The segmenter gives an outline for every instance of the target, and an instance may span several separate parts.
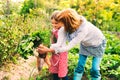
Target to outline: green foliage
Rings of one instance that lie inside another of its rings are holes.
[[[109,2],[106,0],[96,0],[98,1],[92,0],[77,0],[71,1],[73,0],[68,0],[66,1],[62,1],[58,4],[61,5],[59,6],[64,5],[65,8],[69,8],[70,7],[74,9],[80,14],[86,17],[87,19],[98,27],[102,30],[116,31],[118,32],[120,31],[120,27],[119,23],[120,19],[120,2],[119,0],[115,1],[117,0],[109,0]]]
[[[107,55],[105,54],[101,62],[101,68],[102,80],[107,80],[111,78],[115,79],[113,80],[118,80],[120,75],[120,65],[119,67],[120,63],[120,56],[115,54],[113,55]],[[72,80],[74,69],[76,68],[78,60],[78,56],[79,57],[78,53],[73,55],[72,53],[69,53],[69,63],[68,61],[69,67],[68,66],[69,71],[68,69],[69,73],[68,74],[69,78],[71,78]],[[88,57],[85,67],[85,69],[84,76],[86,76],[89,80],[90,78],[90,70],[92,62],[92,57]]]
[[[48,17],[46,13],[42,13],[42,10],[37,9],[31,12],[33,12],[36,14],[30,13],[32,14],[28,14],[28,15],[24,21],[24,16],[22,16],[18,14],[12,14],[6,17],[4,16],[0,17],[1,18],[0,23],[0,40],[1,38],[0,45],[0,65],[2,65],[2,64],[7,62],[8,61],[14,61],[12,62],[16,61],[16,60],[18,56],[16,53],[16,48],[22,36],[26,34],[32,34],[34,32],[39,30],[44,31],[49,34],[50,32],[49,33],[50,27],[50,22]],[[50,40],[47,37],[45,41],[46,41],[46,42]]]
[[[119,37],[118,39],[116,35],[109,32],[106,32],[105,34],[107,41],[107,46],[105,52],[107,54],[116,54],[120,55],[120,42]]]
[[[80,14],[84,16],[90,21],[97,26],[102,30],[104,30],[120,32],[120,4],[119,6],[120,2],[119,0],[108,0],[110,1],[104,0],[56,0],[50,0],[44,1],[40,0],[25,0],[25,2],[21,5],[23,5],[20,11],[20,13],[22,14],[20,15],[16,13],[19,12],[17,8],[21,8],[19,6],[10,3],[9,7],[10,11],[11,14],[9,16],[5,17],[3,16],[6,10],[6,2],[4,1],[0,2],[0,50],[0,65],[8,60],[10,60],[15,61],[16,59],[16,52],[15,52],[17,48],[16,47],[21,37],[22,36],[26,34],[30,34],[23,37],[26,39],[24,39],[25,43],[21,44],[22,48],[28,52],[24,54],[22,53],[21,53],[25,58],[28,56],[33,54],[32,50],[33,50],[34,43],[35,42],[33,42],[36,38],[38,42],[39,41],[39,37],[38,38],[34,37],[37,35],[35,31],[41,30],[42,32],[45,31],[45,35],[43,36],[39,36],[42,37],[44,40],[45,41],[41,41],[46,45],[50,44],[49,43],[49,38],[48,38],[44,36],[48,34],[50,33],[49,30],[51,26],[50,23],[49,19],[49,15],[55,10],[60,10],[64,8],[70,8],[70,7],[74,9]],[[120,40],[114,35],[111,34],[113,33],[105,33],[105,35],[107,39],[107,45],[105,53],[106,54],[103,59],[102,61],[101,68],[102,79],[105,80],[107,80],[112,77],[114,80],[118,80],[120,75],[120,66],[119,68],[120,63],[119,56],[118,56],[120,53]],[[76,47],[70,50],[69,59],[68,65],[69,64],[68,70],[69,72],[68,76],[71,78],[73,77],[73,72],[76,65],[77,65],[79,46]],[[43,79],[43,78],[47,80],[47,79],[50,76],[47,70],[48,69],[43,69],[43,73],[37,77],[38,80]],[[93,58],[88,58],[88,60],[85,69],[85,73],[89,79],[90,74],[89,70],[91,67],[91,59]],[[26,17],[22,16],[21,15],[27,15]],[[40,34],[44,35],[41,33],[40,33]],[[44,29],[46,28],[47,30]]]
[[[118,80],[120,75],[120,65],[119,67],[120,63],[120,56],[116,54],[112,55],[107,55],[105,53],[101,62],[100,69],[101,67],[102,80],[108,80],[113,79],[114,80]],[[73,73],[75,68],[77,67],[79,55],[78,53],[72,52],[74,53],[69,53],[68,56],[68,76],[70,80],[73,79]],[[91,79],[90,72],[92,61],[92,57],[88,57],[87,60],[85,67],[85,71],[83,77],[84,75],[85,79]],[[37,80],[45,78],[47,80],[49,78],[51,78],[51,76],[48,72],[46,68],[45,70],[43,69],[42,73],[40,73],[44,75],[38,75],[37,79],[39,79]],[[46,73],[48,74],[45,74]]]
[[[49,80],[47,79],[52,80],[53,80],[52,77],[52,76],[49,72],[47,68],[43,68],[45,69],[42,69],[42,75],[38,75],[36,78],[36,80],[44,80],[42,79],[47,80]]]
[[[69,53],[75,54],[79,52],[79,47],[81,46],[77,45],[74,47],[70,50],[69,49]]]
[[[33,9],[34,7],[34,0],[25,0],[21,10],[20,12],[21,16],[23,13],[24,15],[28,13],[30,13],[30,9]]]
[[[10,22],[6,23],[4,22],[6,22],[10,19],[7,20],[3,20],[0,25],[0,40],[1,38],[0,43],[0,66],[4,61],[8,60],[12,60],[16,61],[14,60],[16,58],[15,54],[15,50],[17,43],[17,39],[16,41],[17,36],[13,31],[17,29],[10,26],[8,26],[12,24]],[[13,57],[14,55],[14,58]]]
[[[106,79],[110,78],[114,78],[114,80],[118,80],[120,75],[120,65],[119,67],[120,63],[120,56],[118,55],[114,55],[116,54],[112,55],[104,55],[101,65],[101,71],[103,78],[107,78]]]
[[[69,53],[68,56],[68,74],[69,78],[73,79],[71,78],[73,78],[73,73],[76,66],[77,68],[77,65],[79,54],[74,52],[73,53]]]
[[[30,55],[33,55],[33,51],[35,47],[36,48],[41,44],[46,44],[48,47],[49,43],[49,36],[50,36],[48,31],[43,31],[45,32],[39,31],[35,32],[31,33],[33,34],[28,35],[24,35],[21,40],[19,44],[18,45],[17,51],[23,58],[28,59],[26,58]]]

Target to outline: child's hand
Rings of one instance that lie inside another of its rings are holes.
[[[38,45],[40,46],[37,48],[38,53],[42,54],[47,53],[49,48],[41,44],[42,45]]]

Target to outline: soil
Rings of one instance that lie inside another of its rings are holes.
[[[17,63],[18,64],[15,64],[11,63],[1,67],[0,70],[0,80],[29,80],[30,77],[34,74],[34,75],[38,73],[37,71],[36,64],[36,57],[34,56],[29,56],[31,57],[27,57],[29,58],[27,59],[20,58]]]
[[[36,80],[36,78],[39,74],[36,67],[36,57],[34,56],[29,56],[28,59],[26,59],[20,58],[17,63],[18,64],[15,64],[11,63],[1,67],[0,70],[0,80],[30,80],[32,77],[32,80]],[[82,80],[88,80],[87,76],[85,74],[82,78]],[[115,79],[109,78],[108,80],[117,80]],[[69,80],[72,80],[73,77],[69,77]],[[51,80],[50,77],[51,76],[47,76],[49,77],[49,80]]]

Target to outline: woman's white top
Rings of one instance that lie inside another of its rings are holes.
[[[67,32],[65,32],[64,27],[61,27],[58,33],[58,38],[57,43],[53,44],[52,43],[50,48],[54,49],[55,50],[55,54],[56,53],[67,51],[74,47],[76,45],[81,43],[82,45],[87,46],[92,46],[96,47],[100,45],[101,44],[103,39],[105,39],[104,35],[103,34],[100,29],[99,29],[91,23],[86,20],[83,16],[80,16],[80,20],[81,18],[83,22],[78,29],[74,32],[70,34]],[[66,45],[66,41],[69,41],[68,45],[67,43]]]

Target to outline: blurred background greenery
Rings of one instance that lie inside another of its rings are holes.
[[[25,35],[34,33],[36,31],[42,31],[46,33],[47,34],[49,33],[52,27],[51,25],[50,18],[51,13],[55,10],[59,10],[67,8],[72,8],[76,10],[79,14],[85,16],[87,19],[89,21],[96,25],[96,26],[102,30],[106,37],[108,42],[104,57],[101,66],[102,80],[120,80],[120,32],[120,0],[0,0],[0,66],[4,65],[9,62],[11,62],[15,63],[20,56],[16,50],[21,38]],[[78,57],[78,55],[79,47],[75,47],[69,51],[69,75],[72,79],[73,71],[77,63],[76,61]],[[86,79],[90,79],[89,70],[90,66],[89,63],[91,59],[90,57],[89,59],[85,69],[85,75]],[[48,36],[46,43],[46,44],[50,45]],[[46,76],[43,73],[42,77]],[[38,79],[40,78],[38,75]],[[43,36],[45,35],[40,35]]]

